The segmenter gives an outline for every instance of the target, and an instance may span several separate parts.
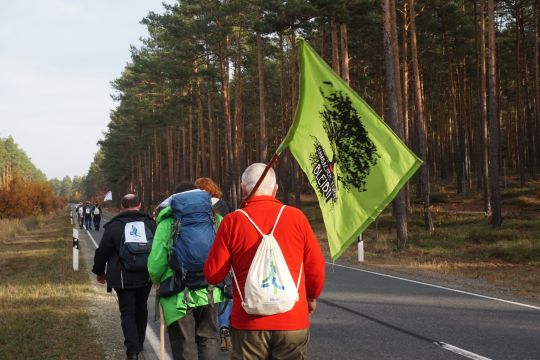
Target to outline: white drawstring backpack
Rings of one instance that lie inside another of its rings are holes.
[[[262,237],[262,239],[250,266],[246,280],[243,296],[234,271],[231,267],[234,280],[239,294],[242,301],[242,306],[248,314],[257,315],[271,315],[286,312],[292,309],[299,298],[298,292],[303,266],[302,262],[296,286],[295,284],[281,250],[273,234],[282,213],[286,206],[284,204],[279,212],[275,223],[270,233],[265,235],[245,211],[241,210],[237,210],[245,215]]]

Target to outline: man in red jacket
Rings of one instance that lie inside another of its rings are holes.
[[[298,291],[299,299],[291,310],[283,313],[265,316],[247,314],[242,305],[242,301],[237,288],[243,292],[248,272],[262,237],[245,215],[238,211],[228,214],[221,223],[204,267],[205,276],[210,283],[215,284],[222,282],[232,266],[238,282],[238,288],[233,285],[234,293],[231,318],[232,336],[232,359],[306,359],[309,336],[309,315],[315,311],[316,301],[323,289],[325,273],[325,262],[322,252],[306,217],[299,209],[287,205],[284,210],[274,231],[274,236],[280,247],[293,280],[301,279]],[[270,233],[283,204],[275,198],[277,188],[275,172],[271,168],[258,190],[248,201],[243,209],[264,234]],[[265,167],[263,163],[254,163],[243,172],[241,187],[244,196],[251,192]]]

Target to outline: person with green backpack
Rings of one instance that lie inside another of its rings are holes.
[[[152,249],[148,259],[148,269],[152,282],[159,285],[160,301],[174,359],[197,359],[195,358],[214,359],[217,355],[217,304],[226,300],[222,289],[209,285],[202,274],[202,264],[198,264],[201,268],[200,272],[183,256],[177,256],[179,252],[184,255],[185,250],[191,254],[190,258],[196,258],[197,253],[206,259],[209,247],[215,234],[211,217],[211,203],[209,195],[195,187],[194,183],[184,182],[177,187],[174,194],[158,206],[157,229],[154,237]],[[185,221],[185,217],[191,214],[200,215],[204,222],[193,228],[193,221]],[[201,232],[204,227],[211,227],[211,240],[208,235]],[[188,239],[184,239],[186,234],[191,234]],[[178,270],[177,262],[181,262]]]

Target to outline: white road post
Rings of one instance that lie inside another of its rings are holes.
[[[358,239],[358,261],[360,262],[364,262],[364,245],[362,233],[360,233]]]
[[[78,272],[79,268],[79,231],[75,228],[73,228],[73,239],[72,243],[73,249],[73,270]]]

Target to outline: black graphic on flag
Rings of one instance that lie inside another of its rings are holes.
[[[336,188],[332,165],[324,149],[316,138],[312,136],[314,140],[315,150],[310,156],[310,159],[312,167],[312,174],[314,177],[316,184],[316,188],[319,193],[327,202],[330,201],[335,202],[337,199],[336,192]]]
[[[375,145],[369,138],[360,116],[353,106],[350,98],[346,93],[334,89],[332,83],[328,81],[323,81],[329,91],[325,91],[321,86],[320,92],[326,100],[324,108],[320,113],[323,122],[323,126],[331,144],[333,156],[329,166],[330,170],[334,176],[344,187],[348,191],[354,189],[360,192],[366,191],[366,181],[371,169],[377,162],[379,156]]]

